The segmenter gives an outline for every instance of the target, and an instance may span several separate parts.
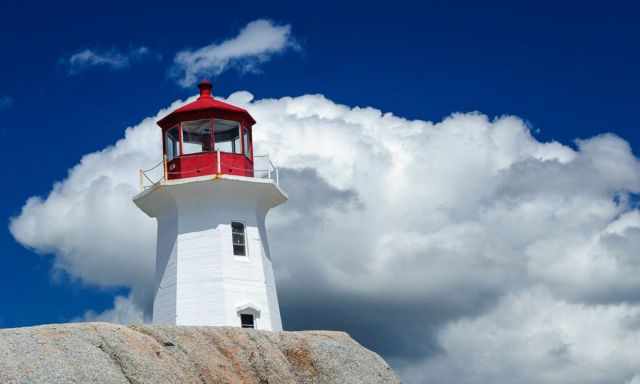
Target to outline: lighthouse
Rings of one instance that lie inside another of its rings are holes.
[[[266,159],[253,155],[252,131],[255,121],[246,110],[213,98],[211,82],[204,81],[199,84],[200,95],[197,100],[172,112],[157,122],[161,129],[164,159],[159,180],[150,183],[134,198],[134,202],[144,213],[157,220],[157,240],[155,294],[153,308],[153,324],[208,326],[233,326],[276,331],[283,330],[265,222],[265,218],[269,210],[285,202],[288,198],[278,184],[277,169]]]

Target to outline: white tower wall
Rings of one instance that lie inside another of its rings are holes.
[[[211,176],[166,182],[140,194],[134,200],[137,205],[151,216],[158,219],[158,235],[156,267],[156,293],[153,312],[153,322],[158,324],[240,326],[240,313],[254,314],[256,329],[281,330],[282,326],[272,266],[266,234],[265,217],[269,209],[285,201],[287,197],[274,182],[267,180],[223,175]],[[233,251],[231,227],[231,221],[242,222],[245,226],[246,256],[234,256]]]

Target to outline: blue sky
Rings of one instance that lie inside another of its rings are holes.
[[[252,20],[267,19],[280,26],[291,26],[291,46],[259,63],[249,72],[234,64],[213,78],[214,94],[226,97],[234,91],[248,90],[258,99],[319,94],[336,103],[351,106],[371,107],[409,119],[439,121],[456,112],[480,111],[491,119],[504,115],[516,115],[530,127],[537,142],[557,141],[575,149],[574,141],[610,132],[626,140],[636,154],[640,141],[637,122],[640,56],[637,44],[640,33],[636,18],[638,9],[623,3],[592,4],[564,2],[491,3],[433,2],[380,4],[343,2],[303,5],[299,2],[189,2],[185,4],[154,2],[111,2],[90,7],[85,3],[30,3],[6,1],[1,4],[0,43],[4,60],[0,60],[0,137],[4,142],[5,165],[0,172],[4,187],[0,212],[8,226],[30,196],[47,196],[55,182],[62,180],[83,155],[105,148],[121,138],[126,127],[132,126],[178,99],[184,99],[194,94],[194,87],[183,87],[170,75],[176,53],[231,39]],[[53,256],[20,246],[8,230],[0,231],[0,247],[6,267],[0,283],[0,328],[69,321],[90,309],[99,312],[112,307],[115,295],[127,295],[128,287],[106,288],[84,283],[65,273],[52,273]],[[72,68],[69,59],[85,50],[124,57],[126,62]],[[293,314],[289,323],[301,328],[306,324]]]

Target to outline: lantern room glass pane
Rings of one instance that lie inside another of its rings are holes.
[[[166,131],[166,150],[167,160],[172,160],[179,156],[179,132],[177,126]]]
[[[204,119],[202,120],[188,121],[182,123],[183,143],[183,154],[191,154],[211,151],[211,119]]]
[[[244,129],[243,133],[244,149],[244,153],[247,158],[251,158],[251,129],[248,127]]]
[[[242,152],[240,141],[240,125],[238,122],[234,121],[220,119],[216,119],[214,127],[215,143],[215,150],[217,151],[241,154]]]

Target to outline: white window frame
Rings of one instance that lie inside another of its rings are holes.
[[[260,311],[257,306],[252,303],[248,303],[243,305],[236,307],[236,310],[239,327],[243,328],[242,327],[242,322],[241,315],[253,315],[253,322],[254,326],[252,329],[260,329]],[[246,329],[250,329],[252,328],[244,328]]]
[[[249,261],[249,249],[248,242],[247,227],[246,223],[242,220],[231,220],[230,225],[231,237],[232,253],[235,259],[243,261]],[[233,238],[234,232],[233,227],[233,223],[239,223],[243,225],[244,241],[244,245],[245,255],[235,255],[234,245],[235,245]]]

